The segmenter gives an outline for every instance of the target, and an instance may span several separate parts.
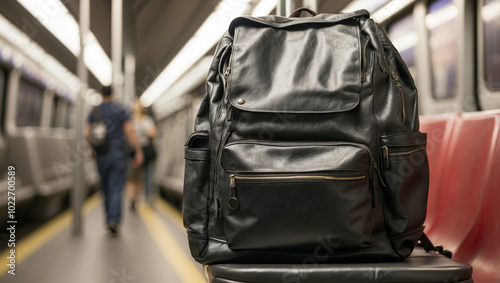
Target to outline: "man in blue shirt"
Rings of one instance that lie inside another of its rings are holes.
[[[136,153],[133,162],[135,166],[140,166],[143,161],[143,154],[132,125],[130,112],[125,108],[119,104],[112,101],[112,88],[108,86],[102,88],[103,101],[98,107],[101,120],[106,126],[109,143],[107,150],[96,152],[95,157],[101,181],[101,189],[104,195],[105,203],[106,221],[108,228],[114,236],[117,232],[118,226],[121,219],[121,197],[127,176],[127,145],[126,136],[134,148]],[[89,140],[92,124],[95,120],[92,110],[87,119],[87,123],[85,129],[85,137]]]

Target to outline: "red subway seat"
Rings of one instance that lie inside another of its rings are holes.
[[[455,254],[455,258],[473,265],[474,269],[474,277],[475,282],[500,282],[500,181],[500,112],[492,113],[490,117],[495,120],[495,126],[492,133],[493,140],[491,144],[488,177],[486,183],[486,189],[483,201],[480,207],[479,216],[467,236],[462,243]],[[489,116],[489,112],[482,115]]]
[[[447,249],[454,252],[454,259],[463,261],[472,265],[474,269],[473,279],[477,282],[500,282],[500,111],[489,111],[485,112],[467,113],[460,115],[451,115],[421,116],[421,132],[428,132],[428,151],[430,171],[430,178],[429,197],[425,232],[435,244],[443,245]]]
[[[486,188],[489,175],[489,169],[492,163],[492,155],[491,151],[496,125],[495,116],[474,115],[457,119],[455,128],[452,134],[442,173],[441,190],[439,202],[439,209],[435,219],[436,223],[428,232],[430,239],[445,246],[452,251],[457,251],[478,217]]]
[[[424,224],[426,227],[425,232],[431,229],[435,221],[436,216],[439,210],[439,205],[441,190],[442,173],[447,154],[449,141],[452,134],[454,123],[457,118],[457,114],[450,114],[448,115],[422,116],[420,118],[420,132],[427,132],[427,151],[429,163],[430,174],[428,203],[427,208],[427,216]]]

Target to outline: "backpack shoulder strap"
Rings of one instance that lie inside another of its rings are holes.
[[[452,257],[452,252],[444,249],[443,246],[434,246],[430,240],[425,234],[426,233],[422,233],[419,240],[420,241],[420,245],[427,251],[425,252],[433,251],[437,252],[451,259]]]
[[[102,116],[100,111],[99,106],[95,106],[92,112],[93,117],[94,121],[94,122],[98,122],[102,121]]]

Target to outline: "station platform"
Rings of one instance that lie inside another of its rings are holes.
[[[83,209],[83,232],[81,236],[72,236],[72,212],[67,210],[16,242],[16,264],[15,275],[8,274],[7,258],[9,254],[7,250],[3,250],[0,256],[0,282],[19,283],[35,282],[42,283],[60,283],[64,282],[81,283],[93,282],[98,283],[152,282],[185,283],[205,282],[202,266],[191,259],[180,212],[163,200],[157,199],[152,207],[145,203],[138,205],[137,212],[131,212],[127,205],[122,206],[122,222],[117,236],[112,236],[105,227],[101,194],[97,193],[86,200]]]

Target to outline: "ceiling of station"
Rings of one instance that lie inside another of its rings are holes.
[[[136,95],[140,95],[152,82],[155,76],[160,73],[181,49],[215,8],[220,0],[123,0],[123,17],[124,21],[123,46],[123,54],[135,54],[136,68],[135,75]],[[77,58],[49,32],[42,27],[40,23],[16,1],[10,0],[0,3],[0,13],[25,32],[31,32],[31,37],[49,53],[59,60],[67,68],[76,74]],[[111,0],[90,0],[91,5],[90,28],[107,54],[111,59]],[[337,13],[348,4],[351,0],[318,0],[318,13]],[[79,0],[62,0],[72,15],[78,20]],[[96,78],[89,74],[89,83],[91,87],[99,89],[100,85]],[[295,1],[296,5],[300,5],[301,1]]]

